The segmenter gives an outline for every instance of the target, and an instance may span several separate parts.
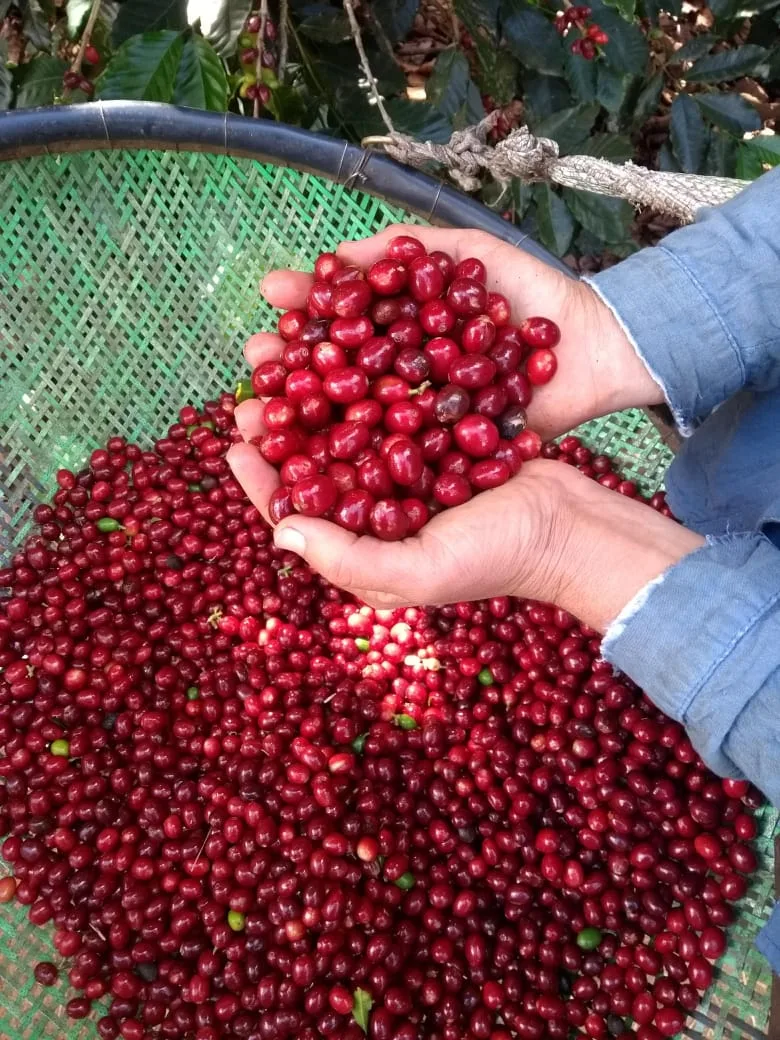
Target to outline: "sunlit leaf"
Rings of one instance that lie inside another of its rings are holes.
[[[236,50],[237,41],[253,5],[252,0],[222,0],[217,13],[206,35],[217,54],[226,59],[232,57]]]
[[[98,95],[105,100],[140,100],[166,102],[172,101],[185,43],[184,34],[170,30],[144,33],[130,38],[119,48],[98,82]]]
[[[227,110],[228,88],[225,68],[219,56],[209,42],[197,34],[192,34],[186,41],[182,52],[172,96],[173,103],[186,107],[216,111],[223,111]]]

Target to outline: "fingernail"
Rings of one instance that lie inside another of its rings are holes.
[[[275,545],[279,548],[296,553],[298,555],[303,556],[306,548],[306,544],[304,536],[296,529],[292,527],[284,527],[274,532],[274,539]]]

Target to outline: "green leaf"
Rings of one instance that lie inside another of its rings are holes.
[[[449,120],[434,106],[427,102],[417,102],[401,98],[388,101],[386,107],[396,129],[424,140],[429,140],[439,143],[446,143],[451,136],[452,126]]]
[[[523,66],[548,74],[556,74],[563,70],[563,46],[561,38],[550,20],[522,0],[504,0],[501,9],[503,35],[511,52],[517,57]]]
[[[373,1005],[373,1000],[369,992],[358,987],[353,994],[353,1006],[352,1015],[357,1025],[366,1033],[368,1032],[369,1020],[370,1011]]]
[[[225,68],[219,56],[209,42],[199,35],[193,34],[187,40],[184,46],[173,92],[173,103],[186,107],[214,111],[227,111],[228,86]]]
[[[560,109],[568,107],[572,104],[571,94],[565,80],[559,77],[530,72],[524,77],[524,88],[523,97],[527,120],[537,123],[547,118]]]
[[[753,180],[760,176],[764,173],[764,168],[760,156],[746,146],[750,142],[742,142],[739,146],[737,154],[736,167],[736,177],[745,180]]]
[[[738,94],[714,93],[705,93],[692,95],[706,118],[716,125],[733,134],[740,136],[745,132],[759,130],[762,125],[762,121],[755,107]]]
[[[512,182],[512,194],[515,210],[515,216],[518,220],[524,217],[529,208],[533,198],[533,186],[515,178]]]
[[[623,200],[584,191],[564,189],[563,198],[577,221],[586,229],[606,243],[615,243],[624,241],[628,236],[629,228],[633,218],[634,212],[631,206]]]
[[[38,0],[22,0],[20,6],[23,18],[23,33],[31,44],[39,51],[47,51],[51,44],[51,34],[48,23],[48,19]]]
[[[506,48],[494,52],[492,60],[486,64],[481,62],[479,79],[485,93],[490,94],[498,105],[505,105],[517,95],[517,83],[520,67],[515,57]]]
[[[736,168],[739,143],[733,136],[715,129],[711,135],[710,145],[707,154],[704,170],[706,174],[715,176],[734,177]]]
[[[693,36],[678,50],[671,55],[669,59],[669,65],[676,65],[684,61],[694,61],[709,53],[718,38],[711,34],[702,34],[697,36]]]
[[[634,153],[634,149],[629,136],[618,134],[601,133],[590,136],[579,149],[580,153],[606,159],[616,163],[624,163],[631,159]]]
[[[595,100],[597,84],[597,62],[584,60],[580,55],[572,54],[569,47],[564,47],[564,57],[565,77],[571,88],[574,97],[580,101],[587,102]]]
[[[715,83],[730,80],[749,75],[761,77],[769,68],[767,60],[769,53],[766,48],[755,45],[748,44],[734,49],[702,57],[686,72],[685,79],[690,82]]]
[[[450,47],[441,52],[437,59],[432,73],[427,82],[426,91],[428,101],[436,107],[443,116],[451,119],[466,101],[470,77],[468,61],[462,50],[456,47]]]
[[[708,143],[708,132],[698,106],[688,94],[679,94],[672,103],[671,113],[670,136],[673,150],[684,172],[695,173],[699,171],[705,155]]]
[[[592,20],[599,24],[609,36],[609,41],[602,49],[607,63],[618,70],[635,75],[644,74],[648,59],[649,51],[647,39],[637,24],[627,22],[614,10],[606,6],[602,0],[592,0],[590,5],[592,9]]]
[[[372,5],[372,12],[380,23],[391,43],[395,44],[404,39],[412,28],[416,14],[420,5],[420,0],[382,0],[379,3]]]
[[[597,100],[610,112],[614,113],[619,111],[623,104],[628,89],[633,80],[632,76],[617,70],[602,62],[597,62]]]
[[[557,142],[562,153],[570,153],[576,151],[589,135],[599,110],[599,105],[595,103],[578,105],[555,113],[539,123],[532,126],[535,135],[551,138]]]
[[[453,5],[454,13],[464,24],[472,36],[480,29],[485,30],[494,40],[497,34],[500,0],[454,0]],[[385,0],[380,0],[383,4]]]
[[[50,105],[63,89],[63,76],[68,67],[66,62],[46,55],[42,55],[16,69],[16,95],[14,107],[19,109]]]
[[[652,115],[657,111],[663,85],[663,74],[659,72],[649,80],[638,96],[632,114],[631,125],[638,128]]]
[[[349,39],[351,35],[348,18],[343,10],[333,8],[325,4],[310,4],[300,9],[299,14],[298,30],[310,39],[320,42],[329,43],[339,43]]]
[[[472,125],[481,121],[486,115],[484,106],[480,92],[473,80],[469,80],[466,101],[464,108],[463,115],[465,120],[464,125]]]
[[[775,135],[759,135],[743,143],[743,147],[758,158],[761,163],[766,164],[772,167],[780,164],[780,136]]]
[[[157,30],[183,30],[188,26],[187,11],[187,0],[163,0],[162,4],[157,0],[126,0],[121,5],[112,29],[112,43],[117,47],[133,36]]]
[[[574,220],[564,200],[546,184],[535,184],[533,190],[540,238],[543,245],[558,257],[565,255],[570,246],[574,232]]]
[[[214,19],[205,35],[219,56],[227,60],[235,54],[238,37],[242,31],[245,22],[253,6],[252,0],[221,0],[220,6]],[[73,0],[68,0],[69,5]]]
[[[0,111],[10,109],[13,93],[13,78],[11,70],[6,67],[8,59],[7,43],[5,39],[0,39]]]
[[[184,46],[184,35],[171,29],[144,33],[130,38],[118,50],[98,81],[97,88],[98,96],[105,100],[140,100],[166,102],[172,102]]]
[[[635,14],[636,0],[604,0],[608,5],[616,9],[623,19],[629,22],[633,21]]]
[[[681,172],[681,166],[674,155],[669,142],[665,142],[659,151],[658,159],[659,169],[664,172]]]

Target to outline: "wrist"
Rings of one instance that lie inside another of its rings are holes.
[[[580,287],[584,297],[582,305],[586,316],[586,328],[592,331],[589,339],[594,345],[597,376],[603,383],[601,399],[602,415],[628,408],[662,404],[664,400],[663,390],[650,373],[633,342],[623,327],[617,314],[604,300],[593,286],[586,282],[580,282]]]
[[[704,544],[704,538],[637,501],[616,494],[593,484],[592,492],[577,503],[576,512],[567,532],[565,545],[558,553],[559,566],[555,602],[597,631],[604,633],[624,608],[639,592],[686,556]]]

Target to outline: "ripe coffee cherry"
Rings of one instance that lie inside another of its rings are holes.
[[[360,489],[355,489],[346,492],[340,497],[334,510],[334,520],[342,527],[357,534],[364,534],[368,529],[371,510],[374,504],[374,499],[367,491]]]
[[[438,336],[428,341],[424,348],[424,353],[428,360],[431,378],[438,384],[448,380],[450,367],[453,361],[461,355],[460,349],[453,339],[445,336]]]
[[[359,280],[354,280],[335,285],[332,290],[332,305],[334,313],[344,319],[356,318],[365,313],[373,299],[372,289],[367,281]]]
[[[556,342],[556,325],[542,318],[525,319],[521,327],[510,324],[510,302],[500,293],[486,291],[486,265],[472,257],[457,264],[444,252],[429,253],[413,235],[401,235],[389,243],[387,255],[374,262],[366,273],[328,253],[317,261],[305,311],[288,311],[278,322],[285,344],[280,361],[264,362],[253,374],[253,393],[264,398],[267,433],[255,441],[265,459],[279,468],[282,485],[269,506],[275,523],[294,511],[331,518],[356,533],[370,531],[388,540],[416,532],[435,513],[468,500],[471,495],[500,486],[541,450],[541,440],[525,428],[525,412],[534,388],[553,377],[556,361],[546,344]],[[570,461],[589,473],[591,454],[579,446]],[[574,647],[565,657],[568,675],[580,660]],[[622,493],[637,496],[636,484],[615,479]],[[593,737],[579,738],[578,748],[590,748]]]
[[[387,250],[387,255],[408,265],[416,258],[425,254],[425,248],[419,240],[411,236],[401,235],[392,239],[388,245]]]
[[[483,262],[476,258],[472,257],[465,259],[458,263],[455,269],[454,274],[456,278],[467,278],[485,285],[487,274],[486,268]]]
[[[436,480],[433,486],[433,494],[436,500],[444,506],[451,507],[459,505],[469,500],[472,496],[470,484],[466,478],[454,473],[442,473]]]
[[[388,257],[377,261],[372,265],[367,274],[367,281],[372,290],[380,296],[396,296],[406,287],[408,274],[406,266],[400,260]]]
[[[268,508],[270,521],[273,525],[278,524],[281,520],[295,512],[295,508],[293,504],[290,488],[285,485],[276,489],[271,495]]]
[[[487,292],[484,285],[472,279],[464,277],[456,277],[451,283],[447,292],[447,299],[455,314],[462,317],[472,316],[483,313],[487,304]]]
[[[314,278],[321,281],[330,282],[334,276],[344,266],[341,260],[333,252],[327,252],[319,255],[314,264]]]
[[[550,349],[556,347],[560,340],[560,331],[557,325],[549,319],[541,317],[529,317],[520,323],[519,329],[524,340],[529,347]]]
[[[454,428],[455,441],[462,450],[474,458],[482,458],[491,454],[498,447],[499,433],[495,424],[484,416],[470,415],[457,422]]]
[[[255,368],[252,374],[251,380],[253,392],[258,396],[266,396],[279,395],[284,391],[287,374],[287,370],[281,362],[267,361]]]
[[[410,521],[400,502],[393,499],[383,499],[375,503],[371,510],[369,521],[371,532],[377,537],[386,541],[394,541],[403,539],[409,531]]]
[[[348,367],[341,369],[335,369],[328,372],[322,385],[324,393],[330,400],[339,404],[347,404],[355,402],[365,397],[368,387],[368,380],[366,374],[360,367]]]
[[[429,300],[421,306],[418,319],[425,333],[434,336],[443,336],[448,334],[455,326],[457,319],[455,312],[448,302],[444,300]]]
[[[337,490],[334,482],[330,477],[323,475],[318,475],[305,478],[294,485],[291,492],[293,505],[296,511],[305,515],[316,517],[321,516],[333,507],[337,498]]]
[[[387,466],[391,477],[396,483],[406,487],[413,485],[419,479],[423,472],[424,462],[420,447],[408,438],[402,437],[391,446],[387,453]]]
[[[485,353],[495,340],[496,332],[496,326],[488,316],[483,314],[466,321],[461,331],[461,343],[464,350],[468,353]]]
[[[557,369],[557,357],[551,350],[539,349],[531,353],[526,362],[526,373],[529,381],[536,387],[548,383],[553,377]]]
[[[494,360],[480,355],[467,355],[457,357],[450,366],[448,375],[451,383],[469,390],[487,387],[495,378],[497,369]]]
[[[408,269],[409,291],[411,296],[420,303],[431,301],[439,297],[445,287],[445,277],[434,259],[423,255],[412,260]]]

